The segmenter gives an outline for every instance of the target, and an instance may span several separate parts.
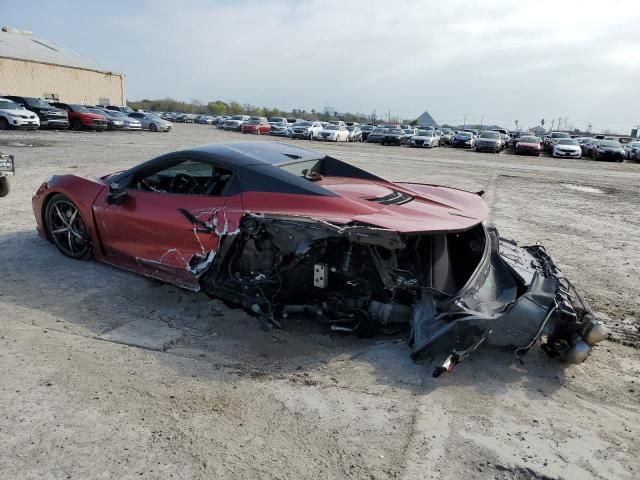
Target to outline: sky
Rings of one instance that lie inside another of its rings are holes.
[[[516,119],[523,128],[537,125],[543,117],[547,128],[560,117],[570,127],[627,132],[640,123],[640,2],[636,0],[579,1],[569,0],[384,0],[353,1],[337,0],[200,0],[76,1],[0,0],[0,24],[33,31],[35,37],[53,41],[126,75],[128,100],[169,97],[186,101],[234,100],[259,106],[322,111],[327,106],[339,111],[386,114],[403,119],[415,118],[427,109],[439,123],[495,123],[512,129]]]

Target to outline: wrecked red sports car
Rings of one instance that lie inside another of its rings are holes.
[[[500,238],[495,227],[487,222],[488,208],[479,194],[439,186],[409,183],[393,183],[327,155],[281,143],[243,142],[199,146],[163,155],[127,170],[95,179],[63,174],[46,180],[32,199],[39,232],[65,255],[77,259],[95,259],[192,290],[198,290],[244,308],[273,326],[289,315],[300,314],[326,322],[333,330],[369,333],[405,325],[413,355],[442,356],[434,375],[449,370],[481,344],[512,348],[520,357],[542,337],[542,348],[551,356],[570,362],[583,362],[593,345],[604,338],[605,331],[541,246],[518,247],[514,242]]]

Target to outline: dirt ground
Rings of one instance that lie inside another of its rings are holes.
[[[68,172],[80,174],[115,171],[181,147],[248,137],[199,125],[177,125],[172,133],[1,132],[0,151],[16,155],[17,171],[10,195],[0,200],[0,478],[5,479],[205,479],[550,479],[632,479],[640,477],[640,304],[638,293],[640,269],[640,165],[482,154],[446,148],[420,150],[364,144],[327,144],[300,142],[391,179],[443,184],[475,191],[482,188],[502,235],[526,243],[542,243],[612,331],[612,339],[599,345],[585,364],[564,367],[534,348],[521,366],[509,352],[480,351],[448,377],[431,379],[433,365],[412,363],[403,338],[377,337],[369,340],[331,334],[311,321],[289,320],[282,330],[264,330],[256,319],[197,294],[159,283],[101,264],[68,260],[36,235],[29,197],[50,174]],[[159,351],[116,343],[114,332],[142,335],[167,334],[165,349]]]

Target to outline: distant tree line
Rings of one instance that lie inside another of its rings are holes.
[[[247,103],[241,103],[234,100],[227,102],[220,100],[211,101],[206,104],[195,99],[190,102],[184,102],[169,98],[152,100],[148,99],[126,102],[132,109],[140,109],[154,111],[217,115],[247,115],[273,117],[302,118],[308,120],[317,120],[326,121],[339,119],[344,121],[366,123],[371,121],[371,117],[360,113],[341,113],[327,109],[320,111],[315,110],[295,109],[288,111],[270,107],[260,107]]]

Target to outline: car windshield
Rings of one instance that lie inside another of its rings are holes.
[[[606,140],[601,140],[603,141],[599,141],[598,145],[602,147],[617,148],[621,148],[622,146],[618,141]]]
[[[346,126],[347,130],[351,132],[355,130],[356,127],[354,126],[347,126],[347,128]]]
[[[327,125],[327,126],[323,128],[326,130],[337,130],[340,128],[336,125]]]
[[[284,123],[284,122],[286,119],[282,117],[272,117],[268,119],[268,122],[273,123]]]
[[[458,137],[463,138],[471,138],[472,134],[468,132],[459,132],[457,135]]]
[[[432,134],[432,133],[426,130],[419,130],[417,133],[418,136],[431,136]]]
[[[520,137],[520,143],[539,143],[540,141],[538,137],[532,136],[523,136],[525,137]]]
[[[408,134],[413,134],[414,132],[414,130],[412,129],[404,129],[404,132]]]
[[[42,108],[51,108],[51,105],[42,100],[38,98],[30,97],[25,97],[24,99],[27,104],[31,107]]]
[[[101,110],[99,113],[108,115],[112,117],[127,117],[129,116],[119,111],[105,110]]]
[[[252,120],[248,122],[247,121],[248,125],[259,125],[260,123],[260,121],[258,120]]]
[[[630,147],[635,148],[640,147],[640,142],[632,142],[627,145]]]
[[[296,124],[296,126],[307,127],[314,125],[311,123],[313,122],[303,121],[305,122],[300,122]]]
[[[110,114],[106,112],[96,108],[86,108],[92,113],[94,113],[106,116],[111,116]]]
[[[375,128],[373,126],[367,125],[363,125],[362,127],[361,125],[361,130],[364,131],[371,131]]]
[[[570,136],[568,133],[562,132],[555,132],[551,134],[551,138],[570,138]]]
[[[487,139],[498,139],[501,137],[500,136],[499,132],[483,132],[480,134],[480,138]]]
[[[75,104],[69,104],[69,105],[73,110],[75,112],[87,113],[91,113],[89,109],[86,107],[81,105]]]
[[[390,130],[389,128],[387,133],[394,134],[400,134],[404,133],[402,129],[391,128]]]
[[[12,101],[8,100],[0,100],[0,109],[5,110],[15,110],[19,109],[18,105]]]
[[[233,116],[232,115],[231,120],[243,120],[244,118],[244,116],[240,115],[235,115],[237,116]]]
[[[562,139],[558,141],[558,145],[579,145],[578,141],[574,139]]]
[[[384,128],[377,128],[373,131],[377,132],[382,133],[386,131],[388,129]]]

